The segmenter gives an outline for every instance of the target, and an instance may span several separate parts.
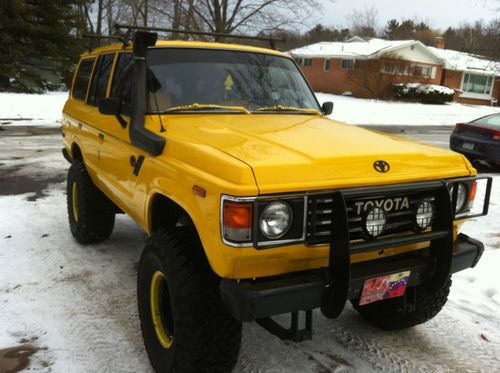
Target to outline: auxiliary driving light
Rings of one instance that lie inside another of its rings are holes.
[[[260,216],[259,226],[262,234],[269,239],[277,239],[285,235],[291,226],[292,222],[292,210],[289,204],[281,201],[277,201],[269,204],[265,207]]]
[[[380,236],[384,230],[387,222],[386,213],[382,209],[378,207],[374,207],[367,212],[365,220],[365,228],[367,232],[370,236],[375,237]]]
[[[420,230],[424,230],[430,227],[431,225],[433,213],[433,207],[432,203],[428,200],[424,200],[419,203],[417,210],[415,220],[416,218],[416,223],[418,227]]]

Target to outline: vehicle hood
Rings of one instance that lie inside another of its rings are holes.
[[[388,184],[398,182],[410,182],[470,175],[473,170],[464,157],[454,152],[403,138],[333,121],[324,117],[311,115],[265,114],[238,115],[230,114],[189,114],[187,115],[169,115],[167,121],[171,134],[178,133],[208,145],[241,160],[252,168],[259,191],[263,194],[278,192]],[[373,164],[378,160],[386,161],[390,166],[390,170],[385,173],[376,172]]]

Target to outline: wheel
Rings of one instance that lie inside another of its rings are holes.
[[[452,282],[450,277],[442,288],[435,290],[429,290],[424,285],[420,285],[413,288],[407,288],[405,296],[394,298],[359,306],[359,299],[352,301],[354,308],[367,320],[374,325],[385,330],[399,330],[409,328],[425,322],[436,316],[441,310],[446,303]]]
[[[225,308],[219,292],[220,278],[214,275],[210,268],[195,230],[191,227],[178,227],[173,229],[158,230],[148,241],[141,257],[138,272],[138,304],[143,338],[150,361],[156,372],[230,372],[236,363],[241,343],[242,323],[231,317]]]
[[[113,231],[115,219],[115,210],[114,205],[93,183],[88,173],[82,160],[75,160],[72,164],[68,172],[67,181],[67,196],[68,218],[71,232],[73,236],[79,243],[86,244],[99,242],[108,238]]]

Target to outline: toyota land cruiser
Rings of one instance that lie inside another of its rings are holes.
[[[480,178],[465,157],[451,151],[329,120],[333,104],[320,105],[296,63],[287,54],[270,49],[211,42],[177,41],[157,41],[157,30],[126,27],[133,40],[92,50],[81,56],[63,114],[62,129],[65,157],[71,164],[66,182],[70,233],[83,245],[108,239],[114,227],[115,213],[126,213],[150,235],[138,267],[138,303],[143,339],[153,368],[160,372],[229,372],[236,363],[241,341],[241,322],[255,321],[278,337],[297,341],[311,337],[312,310],[318,307],[327,318],[337,318],[349,300],[365,319],[382,329],[404,329],[432,319],[446,303],[453,273],[476,265],[483,251],[483,244],[457,231],[463,219],[487,214],[492,178]],[[480,213],[471,212],[478,183],[486,185]],[[291,328],[278,324],[271,316],[291,312]],[[299,312],[305,312],[305,328],[299,330]]]

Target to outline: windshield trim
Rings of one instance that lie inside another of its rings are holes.
[[[323,114],[322,107],[310,83],[306,77],[304,73],[296,61],[292,56],[275,53],[272,51],[267,52],[261,51],[239,50],[240,49],[225,48],[219,47],[213,48],[198,46],[155,46],[153,47],[149,47],[148,50],[159,49],[185,49],[208,50],[216,50],[236,52],[241,53],[262,54],[286,59],[291,60],[294,65],[305,82],[317,105],[317,110]],[[156,114],[160,114],[163,112],[153,112]],[[147,53],[146,55],[146,64],[147,62]]]

